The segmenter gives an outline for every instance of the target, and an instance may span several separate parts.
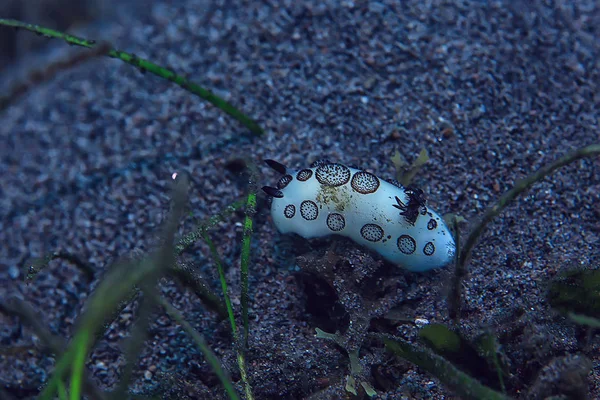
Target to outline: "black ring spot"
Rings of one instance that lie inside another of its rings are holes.
[[[437,228],[437,223],[434,219],[430,219],[428,222],[427,227],[428,230],[433,230]]]
[[[384,235],[384,230],[379,225],[373,224],[366,224],[361,228],[360,232],[363,238],[369,241],[374,242],[380,241]]]
[[[397,242],[397,246],[400,251],[405,254],[411,254],[415,252],[416,248],[416,241],[411,236],[407,235],[402,235],[398,238]]]
[[[344,229],[345,225],[345,221],[344,216],[338,213],[330,213],[327,218],[327,225],[329,229],[335,232],[338,232]]]
[[[306,200],[301,203],[300,208],[300,212],[303,218],[307,220],[315,220],[318,216],[318,208],[316,203],[310,200]]]
[[[284,216],[289,219],[293,218],[296,210],[294,205],[292,204],[288,204],[284,209]]]
[[[294,178],[290,175],[289,174],[285,175],[278,181],[277,186],[278,189],[282,189],[286,187],[293,179]]]
[[[349,168],[341,164],[333,163],[319,166],[316,171],[316,177],[319,182],[324,185],[329,186],[337,187],[346,184],[350,179],[351,173]]]
[[[423,249],[423,253],[428,256],[429,256],[433,255],[435,251],[435,247],[433,243],[431,242],[427,242]]]
[[[368,194],[376,192],[380,185],[379,179],[373,174],[363,171],[361,171],[354,174],[352,178],[351,185],[354,190],[359,193],[364,194]]]
[[[300,181],[306,181],[312,177],[313,173],[314,172],[310,169],[303,169],[298,172],[296,178]]]

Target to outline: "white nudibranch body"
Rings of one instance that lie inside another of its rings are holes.
[[[377,252],[387,260],[411,271],[424,271],[445,266],[453,259],[455,254],[455,243],[452,235],[441,216],[427,207],[424,195],[421,190],[385,181],[371,173],[326,161],[314,162],[309,169],[291,170],[273,160],[265,160],[269,166],[284,175],[275,187],[263,187],[264,191],[272,197],[271,216],[280,233],[295,233],[307,239],[334,234],[345,236],[362,245]]]

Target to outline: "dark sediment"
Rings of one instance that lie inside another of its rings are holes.
[[[115,60],[99,59],[60,74],[18,100],[0,114],[0,300],[16,295],[31,303],[53,333],[68,338],[85,300],[96,285],[69,263],[55,260],[27,286],[21,268],[27,260],[60,249],[74,254],[90,263],[99,276],[114,260],[151,249],[168,208],[169,179],[176,170],[190,173],[190,208],[196,218],[207,218],[246,193],[246,179],[239,174],[242,157],[258,163],[266,157],[298,169],[321,157],[365,168],[383,177],[394,177],[392,157],[397,150],[410,159],[425,147],[432,158],[414,180],[437,211],[458,213],[471,225],[514,182],[572,149],[598,141],[600,94],[600,10],[595,1],[578,1],[564,7],[536,2],[491,1],[323,2],[155,2],[137,13],[116,13],[102,35],[115,46],[171,68],[237,105],[265,128],[266,135],[254,138],[239,123],[180,88]],[[485,330],[495,331],[514,375],[509,381],[510,394],[542,398],[558,391],[600,398],[599,345],[597,337],[587,343],[584,331],[550,309],[545,299],[546,281],[571,265],[598,268],[600,251],[600,164],[597,158],[578,161],[537,184],[491,224],[473,254],[468,277],[464,280],[465,310],[459,328],[470,339]],[[298,264],[306,266],[331,246],[351,263],[380,263],[376,257],[343,240],[331,239],[303,244],[304,250],[295,249],[276,232],[261,198],[252,243],[249,373],[257,399],[306,397],[323,389],[322,398],[340,398],[348,368],[347,356],[332,343],[315,337],[315,327],[344,329],[347,321],[325,279],[298,273],[294,256],[304,255]],[[157,314],[134,375],[132,390],[201,398],[223,398],[224,391],[188,336],[165,315]],[[0,341],[3,346],[23,346],[29,350],[0,356],[0,384],[16,397],[33,396],[49,378],[55,359],[35,346],[40,342],[17,318],[0,314]],[[363,358],[372,371],[370,378],[381,399],[449,396],[448,389],[413,365],[392,361],[376,343],[366,342]],[[452,268],[417,275],[387,268],[403,316],[449,324],[446,296]],[[238,380],[228,329],[189,291],[168,280],[161,281],[161,291],[201,333]],[[102,389],[114,388],[124,361],[120,344],[137,312],[134,303],[120,314],[91,354],[87,369]],[[210,230],[225,260],[235,308],[239,309],[239,260],[242,213]],[[199,243],[184,258],[201,270],[217,291],[216,274],[206,246]],[[418,329],[414,323],[386,324],[385,329],[414,342]],[[277,174],[260,163],[261,184],[274,185]],[[180,234],[194,228],[194,218],[185,218]],[[314,302],[334,298],[323,312]],[[585,377],[586,359],[591,359],[593,371]],[[560,371],[576,378],[566,384]],[[63,52],[81,51],[64,46]]]

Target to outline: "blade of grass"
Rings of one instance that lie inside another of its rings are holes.
[[[244,330],[244,341],[245,347],[248,347],[249,319],[248,313],[249,301],[248,288],[249,290],[249,269],[250,251],[251,237],[253,229],[253,217],[256,212],[256,194],[253,190],[248,196],[246,208],[246,213],[244,223],[242,249],[240,258],[241,260],[241,301]]]
[[[502,195],[495,205],[488,209],[477,226],[469,235],[463,246],[463,250],[459,256],[458,266],[464,267],[468,260],[472,250],[489,222],[490,222],[499,214],[520,194],[528,189],[534,184],[552,173],[556,170],[566,165],[583,158],[600,155],[600,143],[577,149],[569,153],[550,164],[544,166],[537,171],[526,178],[515,183],[514,187],[510,190]]]
[[[59,381],[58,388],[58,396],[60,400],[67,400],[68,398],[68,394],[65,386],[63,382],[61,381]]]
[[[578,314],[572,312],[568,312],[568,317],[577,324],[584,325],[588,326],[592,328],[600,328],[600,320],[596,318],[587,316],[586,315]]]
[[[248,348],[249,324],[249,317],[248,313],[249,305],[249,266],[250,260],[251,238],[253,230],[253,219],[256,213],[256,199],[258,188],[257,184],[258,176],[258,169],[256,165],[253,161],[248,159],[245,163],[248,167],[248,181],[249,193],[246,201],[242,248],[240,257],[241,287],[241,298],[242,314],[244,329],[244,347]]]
[[[235,343],[238,339],[237,328],[233,311],[230,298],[228,294],[228,288],[224,270],[220,256],[214,243],[209,236],[207,232],[203,232],[202,237],[209,247],[211,253],[213,258],[216,265],[223,294],[230,323]]]
[[[459,265],[459,257],[456,257],[454,261],[455,267],[451,280],[451,285],[449,290],[447,303],[449,316],[456,325],[458,325],[460,321],[461,294],[461,283],[463,278],[466,273],[466,267]],[[455,241],[455,248],[456,254],[461,254],[462,250],[461,232],[460,230],[459,221],[456,215],[452,215],[450,222]]]
[[[89,264],[85,262],[75,255],[65,251],[56,251],[41,258],[37,258],[29,261],[25,265],[27,269],[25,272],[25,278],[26,282],[32,281],[40,271],[47,267],[50,262],[57,259],[66,261],[74,265],[82,271],[90,281],[94,279],[95,271]]]
[[[457,394],[467,399],[508,400],[506,396],[489,388],[460,370],[444,358],[424,349],[418,347],[402,339],[383,335],[377,335],[385,344],[387,350],[408,361],[416,365],[436,377],[445,384],[452,388]]]
[[[162,247],[139,262],[129,262],[110,270],[89,299],[87,308],[78,320],[78,328],[70,345],[58,361],[52,378],[41,394],[40,399],[49,400],[53,397],[57,390],[58,382],[62,379],[71,364],[76,364],[73,368],[71,391],[79,395],[81,382],[78,374],[83,372],[85,358],[91,347],[98,332],[102,327],[105,320],[119,304],[123,300],[129,296],[133,287],[144,284],[153,285],[161,275],[174,261],[174,253],[173,242],[178,223],[183,214],[187,193],[188,179],[183,173],[174,183],[173,203],[170,215],[165,225],[163,234],[164,242]],[[73,393],[70,398],[75,398]]]
[[[156,295],[156,286],[146,286],[140,289],[142,294],[138,310],[139,317],[136,320],[131,330],[131,333],[124,344],[124,357],[126,363],[121,370],[120,381],[116,389],[111,393],[111,397],[118,399],[127,399],[127,391],[133,374],[133,370],[137,360],[143,349],[144,344],[148,337],[148,329],[150,325],[150,317],[152,313],[153,303],[148,297]]]
[[[61,337],[51,334],[48,330],[43,320],[33,309],[27,302],[16,297],[12,297],[4,302],[0,302],[0,311],[8,315],[14,315],[20,318],[26,324],[31,327],[44,346],[52,353],[56,355],[61,354],[66,347],[66,342]],[[95,383],[87,375],[85,378],[85,386],[86,392],[91,398],[103,400],[105,396],[97,387]],[[65,384],[60,379],[55,381],[58,384]],[[4,398],[1,394],[0,398]]]
[[[245,367],[246,363],[244,351],[238,350],[237,359],[241,377],[244,384],[244,388],[246,397],[246,400],[255,400],[253,395],[252,390]]]
[[[197,332],[183,317],[180,312],[162,297],[154,297],[153,300],[166,309],[167,314],[183,327],[183,328],[192,338],[217,376],[218,376],[228,395],[231,400],[239,400],[239,397],[232,384],[228,374],[221,366],[221,364],[215,355],[205,341],[202,335]]]
[[[196,227],[195,231],[188,234],[179,240],[176,246],[176,255],[179,255],[192,245],[199,239],[203,237],[203,233],[216,225],[220,222],[227,222],[225,218],[243,207],[247,203],[247,198],[245,197],[238,200],[226,207],[220,212],[201,223]]]
[[[75,352],[74,359],[72,364],[70,400],[80,400],[83,374],[85,367],[85,361],[88,350],[88,345],[91,340],[91,336],[88,330],[84,328],[77,336],[74,344]]]
[[[451,318],[458,323],[462,293],[461,286],[462,278],[467,275],[467,265],[472,251],[479,239],[488,224],[506,208],[518,195],[529,189],[532,185],[548,176],[558,169],[575,161],[585,158],[600,155],[600,144],[594,144],[577,149],[565,155],[554,162],[544,166],[526,178],[515,183],[514,187],[502,195],[495,204],[486,211],[478,225],[472,230],[464,243],[462,250],[458,255],[455,270],[451,291],[451,301],[449,303],[449,310]]]
[[[74,353],[74,349],[72,346],[63,353],[58,361],[55,366],[52,376],[49,381],[40,395],[39,400],[53,400],[55,392],[57,392],[64,379],[68,369],[71,364]]]
[[[224,271],[220,257],[213,241],[209,237],[207,232],[203,232],[202,237],[208,245],[218,270],[219,276],[229,318],[232,329],[232,333],[235,347],[236,347],[238,365],[244,386],[247,400],[252,400],[253,398],[251,386],[248,379],[244,354],[242,347],[239,341],[239,335],[229,295],[228,294],[228,289]]]
[[[226,308],[222,300],[214,293],[198,270],[182,261],[177,261],[177,263],[169,267],[168,275],[176,280],[196,294],[209,309],[216,312],[220,320],[228,318],[228,316]]]
[[[263,135],[263,130],[256,122],[244,114],[228,102],[209,91],[170,70],[153,63],[149,61],[128,53],[113,49],[111,49],[106,53],[108,57],[118,59],[135,67],[143,71],[148,71],[155,75],[172,82],[214,105],[241,123],[251,131],[254,135]],[[85,39],[44,27],[11,19],[0,19],[0,25],[24,29],[44,36],[50,38],[56,38],[61,39],[69,44],[89,48],[93,48],[97,45],[96,41]]]
[[[256,213],[256,199],[257,187],[256,183],[258,173],[256,165],[248,159],[245,164],[248,165],[249,177],[249,192],[246,203],[242,248],[240,257],[241,279],[241,302],[244,331],[244,348],[238,350],[238,362],[242,379],[245,385],[245,391],[247,400],[253,400],[251,388],[246,372],[245,351],[248,346],[249,324],[249,317],[248,313],[249,303],[249,269],[251,236],[253,229],[253,218]]]
[[[25,80],[19,83],[13,84],[6,95],[0,95],[0,112],[7,108],[11,103],[37,85],[46,81],[48,81],[61,71],[67,70],[83,63],[93,58],[106,54],[110,48],[107,43],[101,43],[91,51],[83,53],[78,52],[77,54],[71,55],[67,59],[62,59],[30,72]]]

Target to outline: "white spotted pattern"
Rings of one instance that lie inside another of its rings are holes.
[[[282,198],[273,197],[271,204],[271,215],[279,231],[283,233],[296,233],[305,238],[311,238],[337,234],[349,237],[357,243],[377,252],[387,260],[412,271],[424,271],[445,266],[455,257],[455,245],[453,236],[439,215],[426,206],[417,215],[413,225],[393,206],[398,204],[396,197],[404,204],[409,204],[409,199],[403,187],[387,182],[369,173],[340,164],[328,162],[324,162],[313,167],[299,170],[287,169],[286,174],[296,179],[283,178],[280,190],[283,194]]]
[[[344,229],[345,225],[345,221],[344,216],[338,213],[330,213],[327,218],[327,224],[328,228],[335,232],[338,232]]]

